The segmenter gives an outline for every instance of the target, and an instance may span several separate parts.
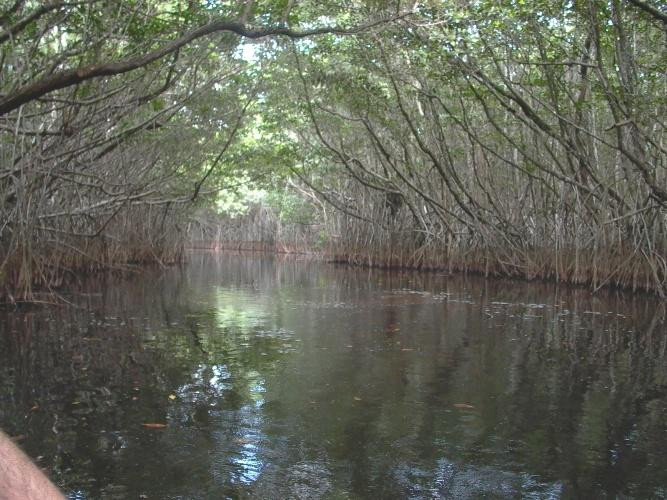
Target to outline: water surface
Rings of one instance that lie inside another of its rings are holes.
[[[73,305],[0,312],[0,423],[72,498],[496,498],[525,496],[534,498],[667,497],[667,340],[664,304],[649,297],[608,292],[594,296],[583,290],[431,273],[379,271],[260,256],[194,254],[185,267],[150,271],[125,279],[85,284],[64,296]]]

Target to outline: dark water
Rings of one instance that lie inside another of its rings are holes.
[[[667,338],[664,303],[645,297],[607,293],[591,297],[587,292],[551,286],[416,273],[392,273],[262,257],[194,255],[188,266],[85,287],[66,296],[77,307],[51,307],[0,314],[0,424],[74,498],[512,498],[609,498],[621,496],[667,498]],[[167,424],[163,429],[145,428],[144,423]]]

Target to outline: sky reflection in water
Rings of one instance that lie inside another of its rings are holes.
[[[582,290],[427,273],[392,273],[262,257],[196,254],[187,267],[106,284],[93,283],[69,296],[79,307],[0,313],[0,426],[13,435],[25,435],[20,444],[75,498],[205,498],[234,497],[282,498],[511,497],[519,495],[541,498],[616,496],[656,497],[667,496],[667,372],[664,304],[647,297],[610,293],[593,296]],[[142,423],[165,423],[166,429],[146,429]]]

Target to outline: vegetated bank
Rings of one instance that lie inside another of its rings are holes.
[[[4,52],[0,104],[0,295],[8,301],[30,299],[36,290],[53,288],[79,272],[146,262],[170,263],[180,259],[187,239],[204,239],[282,251],[317,250],[343,262],[386,267],[436,268],[581,284],[595,289],[607,285],[666,294],[667,286],[667,62],[665,50],[665,16],[658,2],[633,0],[500,3],[494,0],[455,4],[419,1],[405,11],[404,2],[364,2],[353,8],[337,0],[308,4],[251,1],[235,6],[144,0],[136,4],[91,1],[34,7],[21,1],[2,15],[6,29],[0,35]],[[267,191],[274,217],[257,208],[254,220],[232,220],[220,206],[221,192],[240,193],[241,185]],[[240,41],[280,34],[250,49]]]
[[[181,259],[186,233],[186,223],[197,206],[215,203],[215,195],[236,173],[224,170],[244,120],[262,89],[262,61],[249,61],[239,49],[243,40],[280,36],[289,39],[336,32],[341,36],[390,22],[397,15],[395,10],[348,12],[334,1],[298,9],[295,3],[209,2],[146,0],[131,2],[84,0],[75,2],[7,2],[0,7],[0,44],[2,71],[0,81],[0,302],[34,301],[36,292],[51,291],[79,273],[151,262],[170,263]],[[328,25],[312,24],[326,12]]]
[[[665,106],[653,84],[664,77],[642,79],[665,61],[658,62],[648,42],[658,34],[653,20],[635,16],[635,12],[612,1],[608,11],[579,12],[586,21],[573,18],[576,12],[565,13],[560,22],[572,25],[563,40],[562,24],[550,28],[534,22],[535,11],[502,14],[503,21],[475,22],[481,39],[468,41],[468,47],[454,45],[445,53],[427,49],[416,62],[394,44],[381,45],[375,60],[364,59],[373,78],[365,84],[368,105],[361,107],[353,98],[333,107],[312,91],[306,97],[314,133],[348,177],[333,189],[312,184],[351,214],[333,225],[333,234],[340,235],[335,251],[347,260],[383,265],[410,265],[471,270],[531,278],[543,278],[598,287],[605,284],[664,293],[667,276],[666,162],[663,126]],[[428,47],[448,41],[444,37],[420,35]],[[630,48],[630,32],[638,42]]]
[[[343,216],[330,219],[326,222],[296,222],[280,219],[271,207],[259,204],[251,207],[246,215],[226,217],[210,213],[198,215],[192,223],[188,248],[221,251],[257,251],[293,254],[308,254],[330,262],[382,268],[476,273],[489,277],[506,277],[530,280],[542,280],[588,287],[595,290],[605,287],[648,292],[665,295],[665,276],[658,273],[642,258],[626,248],[604,251],[588,252],[575,248],[534,249],[524,248],[515,255],[508,246],[467,248],[435,241],[424,242],[421,234],[412,228],[390,232],[371,223],[353,221]]]
[[[290,181],[283,184],[281,194],[299,197],[306,207],[297,212],[273,203],[280,225],[302,224],[313,243],[304,245],[301,237],[280,236],[278,228],[253,246],[316,249],[344,262],[385,267],[437,268],[586,285],[593,289],[609,286],[667,294],[667,183],[666,116],[667,59],[654,47],[665,42],[664,16],[644,2],[576,2],[572,4],[527,4],[504,6],[491,1],[439,10],[434,7],[419,10],[419,21],[409,18],[378,33],[366,33],[352,39],[323,41],[309,47],[294,46],[280,55],[279,84],[269,88],[264,124],[278,123],[266,133],[289,165]],[[244,222],[224,220],[219,238],[249,244],[270,219],[254,219]],[[299,96],[295,106],[284,106],[285,94]]]

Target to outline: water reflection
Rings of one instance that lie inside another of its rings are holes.
[[[659,497],[667,495],[667,338],[665,334],[665,304],[646,297],[609,293],[592,296],[583,290],[430,274],[396,273],[335,267],[317,263],[242,256],[198,254],[187,267],[105,283],[89,283],[68,297],[78,306],[0,313],[0,426],[13,435],[26,435],[21,444],[76,498],[175,498],[243,497],[284,498],[537,496],[541,498],[618,496]],[[144,423],[166,424],[165,429],[148,429]]]

